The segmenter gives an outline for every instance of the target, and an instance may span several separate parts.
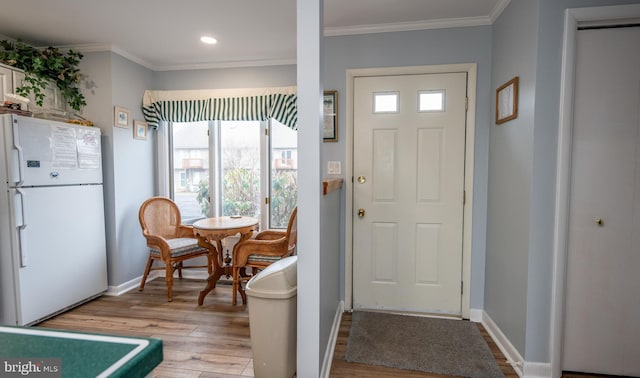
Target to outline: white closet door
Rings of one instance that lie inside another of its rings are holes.
[[[640,51],[640,27],[615,29],[583,30],[578,32],[572,163],[567,282],[564,335],[563,370],[616,375],[640,376],[640,280],[637,275],[640,264]]]

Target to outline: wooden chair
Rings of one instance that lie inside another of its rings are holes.
[[[172,302],[172,295],[173,273],[178,270],[179,278],[182,278],[182,269],[206,267],[210,275],[212,271],[212,259],[215,254],[214,246],[198,240],[194,235],[192,227],[181,224],[181,215],[178,207],[171,199],[163,197],[153,197],[142,203],[138,215],[143,235],[146,239],[149,250],[149,256],[139,290],[142,291],[150,271],[165,269],[166,282],[168,293],[168,301]],[[207,265],[189,266],[183,266],[183,261],[201,256],[207,256]],[[164,262],[164,267],[152,267],[154,261]]]
[[[266,230],[259,233],[254,239],[250,239],[237,243],[233,248],[232,267],[233,284],[232,293],[232,303],[234,306],[237,302],[237,292],[240,292],[242,298],[243,304],[246,304],[246,294],[243,288],[242,283],[247,281],[259,271],[267,267],[274,262],[286,257],[296,254],[297,234],[297,206],[291,214],[286,231],[276,230]],[[247,268],[251,268],[251,274],[247,273]]]

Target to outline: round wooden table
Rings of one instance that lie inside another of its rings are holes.
[[[193,228],[195,236],[213,245],[215,248],[217,256],[212,256],[213,267],[212,272],[207,280],[207,286],[200,292],[198,300],[198,305],[202,305],[205,297],[215,286],[220,277],[224,274],[230,277],[231,273],[231,265],[223,260],[222,240],[227,237],[240,234],[240,242],[251,237],[254,231],[258,231],[260,221],[256,218],[243,216],[241,217],[232,217],[226,216],[203,219],[198,221],[193,224]]]

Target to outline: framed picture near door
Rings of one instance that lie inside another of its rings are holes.
[[[518,117],[518,85],[519,79],[517,76],[500,86],[496,91],[496,124],[501,124]]]
[[[323,142],[338,142],[337,114],[337,91],[325,91],[323,99]]]

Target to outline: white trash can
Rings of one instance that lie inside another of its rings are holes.
[[[296,370],[297,302],[297,256],[291,256],[278,261],[267,267],[248,282],[245,289],[247,296],[250,326],[254,373],[255,378],[289,378],[293,376]]]

